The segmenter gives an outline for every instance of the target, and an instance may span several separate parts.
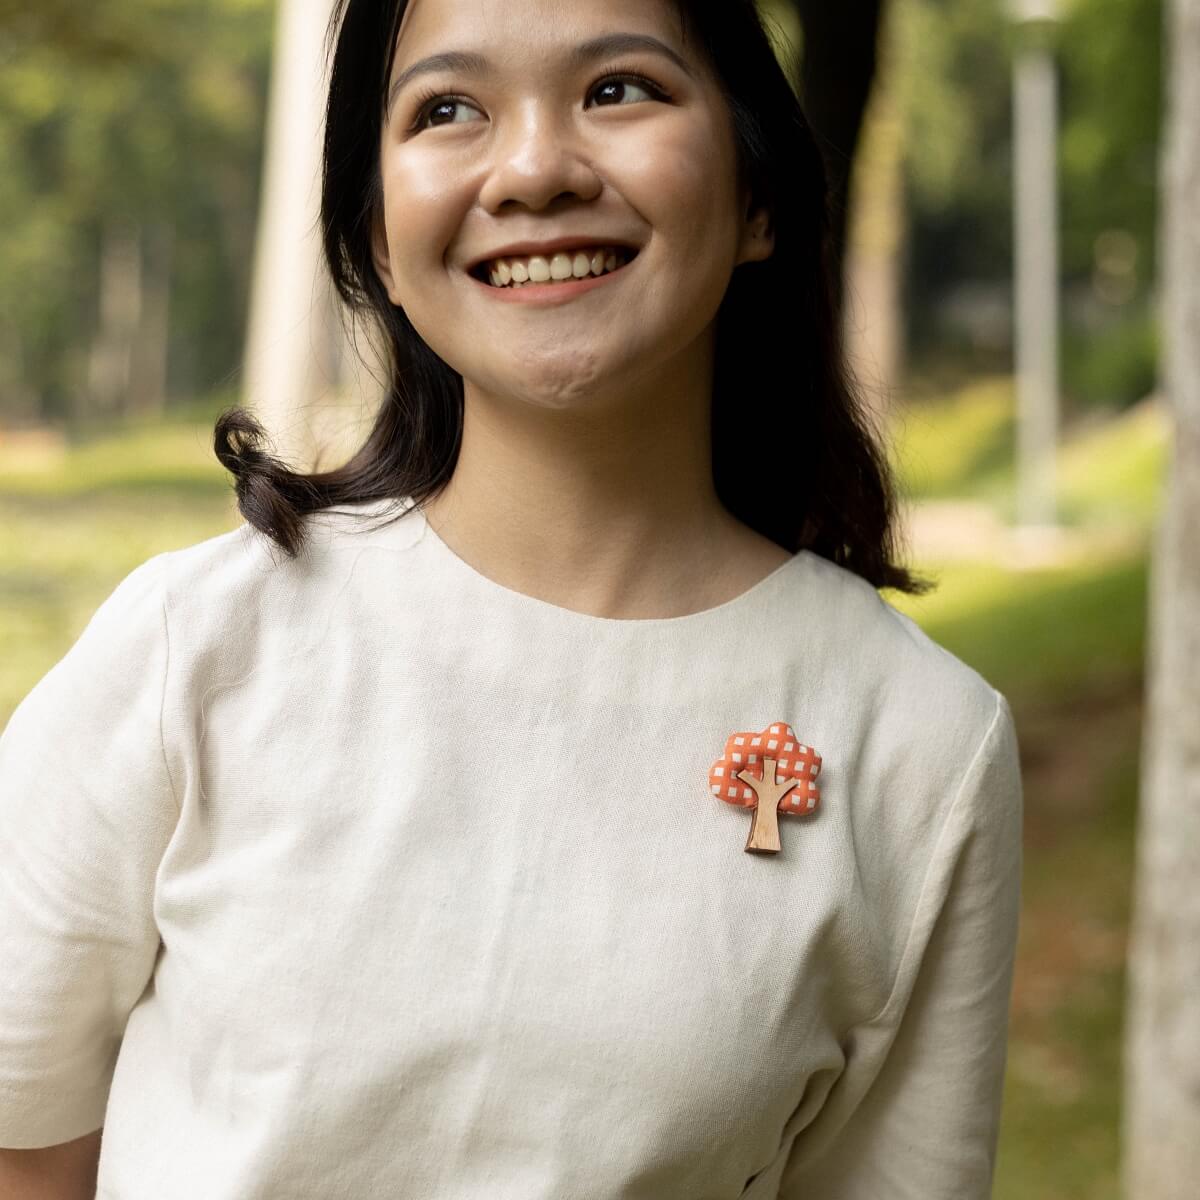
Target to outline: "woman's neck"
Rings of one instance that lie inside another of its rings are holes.
[[[618,619],[672,617],[706,609],[736,597],[791,555],[737,520],[721,504],[713,487],[708,419],[684,418],[675,404],[640,405],[634,418],[618,422],[612,414],[568,413],[489,401],[476,393],[468,395],[461,448],[453,476],[446,488],[423,507],[431,526],[448,547],[477,571],[505,587],[574,611]]]

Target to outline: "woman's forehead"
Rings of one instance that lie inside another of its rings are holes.
[[[506,56],[516,54],[531,61],[548,61],[569,53],[581,41],[612,32],[647,32],[682,53],[685,47],[682,9],[678,0],[408,0],[398,31],[393,57],[399,67],[421,54],[462,50]]]

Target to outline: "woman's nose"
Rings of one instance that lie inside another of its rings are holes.
[[[551,111],[539,104],[532,104],[519,114],[515,114],[493,140],[488,174],[480,193],[480,204],[488,211],[496,211],[509,202],[540,210],[562,194],[571,194],[583,199],[592,199],[601,188],[601,181],[568,117]]]

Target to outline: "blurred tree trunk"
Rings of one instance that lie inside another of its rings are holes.
[[[12,322],[0,321],[0,430],[6,425],[18,426],[44,420],[43,397],[31,380],[31,374],[26,367],[26,349],[20,333]]]
[[[142,271],[143,281],[140,317],[133,349],[128,409],[142,415],[159,414],[164,410],[166,402],[169,337],[169,310],[173,233],[170,224],[160,221],[148,226],[144,237]]]
[[[801,66],[800,91],[807,115],[823,150],[830,182],[834,248],[839,263],[843,260],[851,198],[850,194],[853,165],[877,63],[877,44],[884,0],[791,0],[801,18],[804,45]]]
[[[1126,1031],[1123,1166],[1125,1200],[1184,1200],[1195,1196],[1200,1178],[1200,536],[1200,238],[1200,0],[1168,0],[1165,46],[1169,48],[1161,223],[1163,275],[1164,385],[1174,427],[1163,509],[1151,566],[1147,709],[1143,741]]]
[[[99,264],[99,306],[98,321],[88,360],[88,398],[91,411],[76,415],[86,418],[95,415],[113,415],[124,410],[128,399],[135,342],[142,315],[142,233],[140,225],[123,219],[107,218],[102,225]]]
[[[307,472],[319,453],[319,440],[312,420],[317,404],[335,381],[341,336],[330,283],[321,256],[319,216],[323,103],[326,85],[323,39],[332,8],[332,0],[279,0],[268,116],[264,176],[256,243],[249,326],[244,368],[246,400],[271,436],[272,450],[295,470]]]
[[[836,298],[850,365],[868,401],[867,412],[881,428],[886,422],[889,396],[900,380],[904,355],[902,300],[906,221],[903,168],[903,126],[894,67],[898,39],[887,26],[885,0],[847,0],[835,5],[821,0],[787,0],[798,14],[803,36],[799,89],[807,116],[821,148],[828,176]]]
[[[903,370],[905,338],[902,297],[907,228],[904,180],[905,133],[899,82],[899,41],[893,17],[887,17],[880,32],[877,74],[858,138],[850,185],[851,204],[846,225],[843,268],[843,324],[848,361],[866,397],[872,401],[867,413],[885,423],[891,391],[899,385]]]

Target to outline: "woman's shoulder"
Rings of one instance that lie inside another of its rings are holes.
[[[939,740],[952,753],[960,753],[968,743],[977,744],[994,720],[1004,697],[981,672],[934,638],[911,617],[895,607],[873,584],[848,568],[803,549],[797,557],[805,566],[799,577],[802,604],[811,617],[816,636],[805,641],[819,650],[824,678],[837,681],[861,712],[869,713],[875,722],[895,727],[897,733],[922,731],[928,744],[930,731],[943,731]]]
[[[173,606],[220,601],[233,602],[249,593],[284,596],[300,590],[319,591],[343,565],[347,553],[353,555],[369,547],[405,548],[419,537],[419,525],[411,517],[410,502],[386,500],[342,504],[307,515],[303,548],[292,558],[265,533],[245,521],[222,533],[161,553],[136,569],[149,571],[151,562],[160,574],[168,603]]]
[[[302,642],[307,621],[328,618],[334,604],[356,572],[356,560],[367,550],[402,551],[417,541],[419,526],[408,518],[408,508],[389,501],[344,505],[309,516],[304,547],[294,558],[248,522],[201,540],[151,555],[120,575],[86,621],[78,641],[119,658],[137,644],[146,654],[158,640],[168,643],[172,662],[191,654],[241,645],[281,631]]]

